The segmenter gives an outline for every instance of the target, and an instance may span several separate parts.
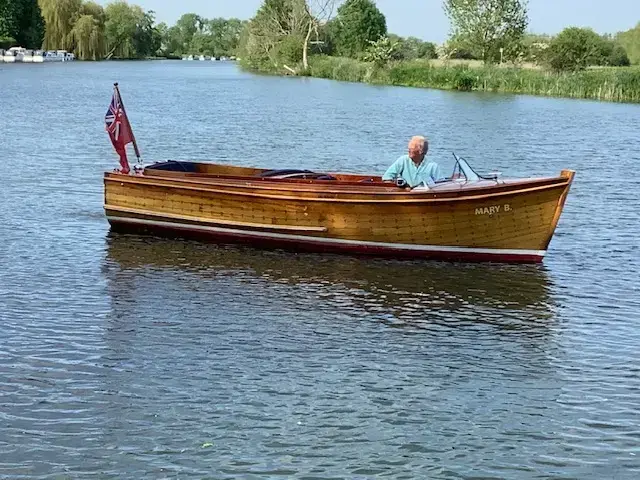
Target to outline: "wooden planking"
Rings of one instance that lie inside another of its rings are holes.
[[[400,216],[405,220],[399,221],[397,216],[393,216],[389,217],[393,221],[393,225],[389,225],[397,232],[402,231],[403,222],[401,221],[405,221],[404,225],[407,225],[406,219],[410,219],[413,217],[409,215]],[[172,209],[170,204],[169,211],[176,208],[182,210],[190,204],[192,207],[197,205],[197,207],[200,211],[202,204],[198,204],[194,202],[176,201],[174,198],[173,207]],[[228,212],[231,211],[233,218],[234,217],[244,217],[245,213],[241,211],[232,211],[233,202],[229,202],[226,199],[221,206]],[[268,217],[278,217],[286,220],[287,215],[280,212],[274,212],[272,211],[268,213]],[[369,223],[375,226],[380,222],[379,212],[376,212],[376,220],[369,219]],[[357,223],[359,224],[363,223],[362,215],[357,214]],[[143,207],[147,205],[149,200],[150,200],[148,195],[142,203]],[[252,212],[256,211],[255,206],[248,209]],[[247,204],[242,204],[243,208],[247,208]],[[410,230],[416,227],[410,225]],[[268,218],[263,214],[262,219]],[[452,217],[449,215],[445,216],[449,219]],[[468,221],[469,225],[473,225],[473,223]],[[435,218],[431,218],[431,222],[433,222]],[[333,219],[335,220],[336,216],[334,214]],[[223,204],[228,202],[229,203],[226,205]],[[441,221],[435,223],[442,223]],[[337,222],[334,222],[334,226]],[[342,220],[344,223],[344,218]],[[267,210],[263,210],[266,212]]]
[[[280,225],[223,220],[212,218],[200,217],[188,215],[182,215],[163,212],[156,212],[147,210],[123,207],[111,206],[104,205],[104,207],[108,214],[120,214],[120,216],[126,216],[129,214],[146,218],[158,218],[174,220],[196,224],[207,224],[249,229],[282,231],[299,233],[306,232],[326,232],[326,227],[316,227],[292,225]]]
[[[490,197],[475,195],[464,200],[448,198],[448,202],[436,202],[423,198],[421,202],[400,203],[385,201],[344,203],[316,197],[313,203],[306,198],[271,195],[252,197],[248,202],[246,196],[232,191],[211,190],[206,187],[173,188],[171,182],[117,181],[123,178],[109,179],[105,177],[105,204],[127,208],[140,208],[148,211],[173,215],[185,215],[221,221],[317,228],[326,228],[328,237],[396,243],[431,244],[484,247],[537,249],[547,243],[561,192],[558,187],[528,188],[517,196],[513,193]],[[497,202],[511,202],[513,209],[509,212],[501,212],[493,216],[476,215],[475,209],[493,206]],[[336,200],[335,195],[329,195],[331,199]]]

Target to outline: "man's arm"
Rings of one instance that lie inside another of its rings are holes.
[[[383,181],[392,181],[399,177],[402,171],[402,166],[401,159],[397,159],[387,170],[383,175],[382,178]]]

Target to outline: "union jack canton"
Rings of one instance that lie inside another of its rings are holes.
[[[106,129],[109,134],[113,136],[113,140],[117,141],[119,140],[123,114],[121,106],[117,92],[114,92],[110,105],[106,114],[105,119]]]

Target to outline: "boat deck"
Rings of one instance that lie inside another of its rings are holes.
[[[469,183],[464,179],[447,180],[428,187],[404,188],[399,187],[392,182],[383,182],[380,176],[375,176],[344,173],[322,173],[308,172],[312,178],[298,178],[285,176],[263,176],[269,170],[240,167],[231,167],[213,164],[188,164],[194,171],[167,170],[162,168],[146,167],[139,176],[150,180],[178,182],[184,184],[198,185],[203,188],[212,187],[233,187],[247,189],[258,189],[264,191],[294,191],[298,193],[349,194],[361,195],[424,196],[457,196],[471,194],[493,193],[503,191],[519,190],[523,188],[549,187],[566,183],[566,177],[545,177],[521,179],[515,178],[482,179]]]

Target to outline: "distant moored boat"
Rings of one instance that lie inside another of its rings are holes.
[[[65,50],[50,50],[45,52],[43,60],[46,62],[63,62],[75,60],[75,55]]]
[[[8,50],[4,52],[3,57],[3,62],[6,63],[15,63],[16,61],[16,56],[13,50]]]

